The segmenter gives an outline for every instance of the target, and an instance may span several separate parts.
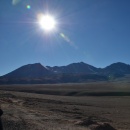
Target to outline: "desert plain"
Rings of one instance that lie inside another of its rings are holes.
[[[0,103],[1,107],[4,112],[5,113],[1,116],[4,130],[104,130],[110,130],[114,129],[119,130],[130,130],[130,82],[94,82],[93,83],[71,84],[64,84],[30,85],[0,85]],[[100,127],[104,125],[104,124],[109,127]]]

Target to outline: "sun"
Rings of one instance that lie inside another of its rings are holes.
[[[38,16],[38,22],[41,28],[45,30],[46,31],[51,31],[55,29],[56,27],[56,21],[53,16],[52,16],[48,14],[45,15],[41,14]]]

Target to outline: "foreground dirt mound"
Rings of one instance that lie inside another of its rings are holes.
[[[85,119],[82,121],[76,123],[76,125],[87,126],[94,125],[92,124],[97,124],[97,122],[92,120],[91,118],[86,118],[88,119]]]
[[[92,130],[116,130],[116,129],[112,127],[109,123],[99,123],[91,119],[93,118],[89,117],[88,119],[84,119],[84,120],[76,123],[76,125],[79,125],[88,127]]]
[[[91,129],[92,130],[117,130],[111,126],[111,125],[107,123],[102,123],[104,124],[100,124],[94,125],[90,127]]]

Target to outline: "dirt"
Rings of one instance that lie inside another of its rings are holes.
[[[21,92],[7,91],[1,90],[0,93],[0,101],[1,107],[4,112],[2,119],[4,130],[116,130],[130,130],[130,97],[128,96],[104,96],[106,97],[100,96],[68,96],[48,95],[31,93]]]

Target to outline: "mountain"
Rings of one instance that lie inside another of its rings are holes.
[[[31,64],[25,65],[7,74],[1,77],[4,78],[35,78],[44,77],[45,75],[49,75],[53,73],[54,72],[52,72],[45,67],[43,66],[39,63],[34,63],[36,64]]]
[[[98,73],[99,69],[90,65],[83,62],[79,62],[81,63],[73,63],[66,66],[62,66],[60,67],[56,66],[52,67],[47,66],[47,68],[56,73],[68,73],[77,74],[75,73],[80,74],[94,74]]]
[[[124,63],[118,62],[116,63],[114,63],[108,66],[101,70],[101,73],[107,75],[113,75],[111,74],[116,75],[114,74],[121,75],[130,74],[130,65]]]
[[[65,83],[82,83],[91,82],[100,81],[104,81],[108,80],[107,76],[100,75],[94,74],[51,74],[53,75],[43,76],[45,77],[33,78],[28,78],[30,77],[26,78],[28,77],[24,78],[6,78],[4,77],[0,78],[0,84],[50,84]]]
[[[52,67],[48,66],[44,66],[39,63],[25,65],[7,74],[0,77],[0,84],[39,84],[58,83],[81,83],[93,81],[102,81],[113,80],[113,79],[125,76],[126,74],[130,74],[130,65],[123,63],[120,62],[114,63],[104,68],[97,68],[88,64],[84,63],[85,62],[81,62],[79,63],[73,63],[66,66],[60,66],[62,67],[56,66]]]

